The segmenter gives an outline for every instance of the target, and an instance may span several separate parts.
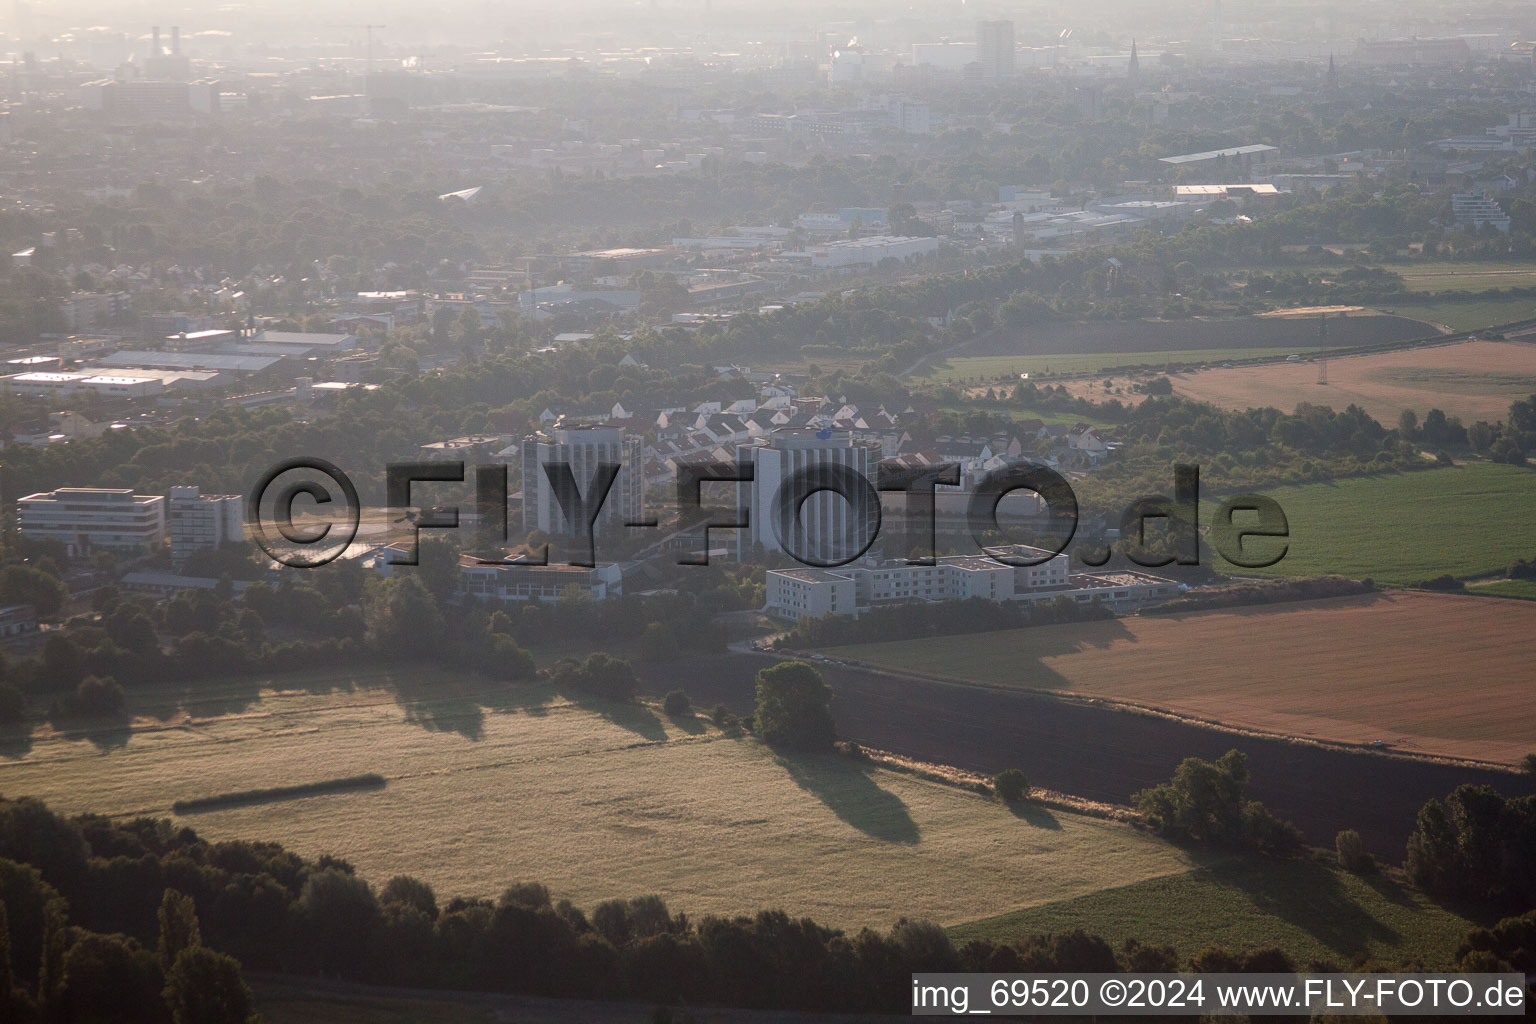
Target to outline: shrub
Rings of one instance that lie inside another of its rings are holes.
[[[1340,864],[1345,870],[1358,874],[1370,874],[1375,872],[1377,867],[1374,857],[1365,849],[1362,838],[1356,830],[1346,829],[1337,834],[1335,843],[1337,856]]]
[[[769,744],[808,750],[829,750],[834,742],[836,730],[830,710],[831,691],[815,668],[805,662],[788,661],[760,671],[756,677],[756,730]]]
[[[692,711],[691,701],[686,692],[680,689],[674,689],[666,694],[663,701],[663,710],[669,717],[678,718],[691,715]]]
[[[1026,776],[1020,769],[1010,768],[996,775],[993,781],[993,785],[999,797],[1006,802],[1013,803],[1026,799],[1030,795],[1031,789]]]
[[[579,663],[571,659],[564,659],[556,666],[553,675],[555,685],[563,690],[615,701],[627,701],[633,699],[638,690],[638,682],[629,661],[614,658],[602,652],[595,652]]]
[[[1303,837],[1299,829],[1293,824],[1277,817],[1258,801],[1244,803],[1242,815],[1242,839],[1245,845],[1270,856],[1290,856],[1299,852],[1303,845]]]
[[[1532,775],[1536,775],[1536,753],[1531,753],[1526,755],[1522,762],[1522,767],[1525,772]]]

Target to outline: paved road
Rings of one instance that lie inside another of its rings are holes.
[[[1330,847],[1339,829],[1356,828],[1374,852],[1398,863],[1419,808],[1431,797],[1442,797],[1462,782],[1489,783],[1507,795],[1536,794],[1536,778],[1234,734],[1170,719],[1042,695],[891,676],[866,670],[826,667],[822,670],[835,695],[834,712],[842,735],[866,745],[925,760],[989,774],[1017,766],[1042,787],[1107,802],[1126,803],[1133,792],[1167,779],[1182,757],[1214,758],[1234,746],[1248,754],[1252,778],[1248,795],[1300,826],[1313,844]],[[686,680],[662,666],[641,671],[646,690],[658,694],[681,685],[701,708],[723,703],[740,714],[751,711],[754,673],[769,663],[763,655],[732,653],[704,661],[690,661]]]

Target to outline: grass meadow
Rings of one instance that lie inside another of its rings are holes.
[[[374,791],[326,794],[204,811],[177,819],[210,839],[274,839],[310,858],[326,853],[346,858],[377,885],[400,873],[422,877],[443,896],[494,896],[514,880],[536,880],[587,908],[604,899],[657,893],[690,915],[748,913],[771,906],[841,927],[888,926],[906,915],[952,924],[1035,903],[1070,898],[1191,867],[1183,852],[1126,824],[1037,806],[1015,810],[968,791],[836,756],[781,757],[751,738],[730,738],[700,721],[672,722],[646,705],[581,705],[539,689],[493,690],[451,673],[423,669],[411,674],[294,678],[258,689],[235,686],[189,705],[187,723],[179,694],[138,704],[133,728],[95,736],[58,736],[39,730],[26,750],[12,749],[0,769],[0,792],[41,797],[61,812],[170,816],[173,800],[379,773],[387,785]]]
[[[1420,959],[1430,969],[1450,969],[1455,950],[1473,923],[1384,876],[1359,877],[1317,861],[1262,862],[1234,860],[1213,862],[1191,872],[1154,879],[1069,900],[1045,904],[949,929],[956,944],[978,937],[1000,942],[1077,927],[1102,935],[1116,948],[1129,938],[1174,946],[1183,961],[1208,944],[1243,950],[1272,945],[1285,949],[1299,964],[1325,959],[1344,969],[1372,956],[1393,964],[1408,956]]]

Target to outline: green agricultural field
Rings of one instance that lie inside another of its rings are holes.
[[[1444,574],[1471,576],[1502,569],[1518,558],[1531,557],[1530,511],[1536,504],[1536,469],[1487,463],[1468,464],[1397,475],[1340,480],[1333,483],[1279,488],[1268,492],[1286,512],[1292,539],[1284,559],[1267,570],[1240,570],[1218,559],[1217,569],[1245,575],[1296,576],[1340,574],[1356,578],[1371,577],[1379,583],[1413,584]],[[1216,508],[1213,498],[1201,519],[1208,523]]]
[[[1412,291],[1434,293],[1456,290],[1479,291],[1495,288],[1511,288],[1536,286],[1536,267],[1522,261],[1456,262],[1438,261],[1420,264],[1389,265],[1385,268],[1401,275]]]
[[[1383,306],[1383,311],[1447,326],[1456,331],[1472,331],[1536,317],[1536,297],[1481,300],[1466,302],[1438,301],[1421,301],[1415,296]]]
[[[1493,596],[1529,600],[1536,600],[1536,580],[1503,580],[1490,583],[1469,584],[1468,593],[1485,596]]]
[[[1208,867],[964,924],[949,930],[956,945],[977,937],[1002,942],[1079,927],[1103,936],[1116,948],[1128,938],[1173,946],[1183,962],[1208,944],[1239,951],[1277,945],[1301,965],[1319,958],[1345,968],[1373,956],[1391,964],[1418,957],[1431,969],[1451,968],[1455,950],[1473,923],[1384,877],[1358,877],[1316,861],[1263,862],[1247,860],[1210,863]]]
[[[514,880],[537,880],[588,909],[603,899],[656,893],[689,915],[747,913],[774,906],[839,927],[890,926],[904,914],[952,924],[1036,903],[1062,900],[1190,868],[1180,850],[1122,823],[1035,806],[1018,812],[969,791],[835,756],[779,757],[752,738],[729,738],[699,720],[674,724],[646,705],[579,705],[539,689],[493,689],[473,678],[424,668],[409,673],[289,677],[255,686],[228,685],[187,704],[171,692],[137,702],[134,725],[88,737],[62,737],[41,730],[0,764],[0,790],[9,796],[36,795],[61,812],[169,816],[173,800],[376,773],[387,779],[383,790],[305,796],[176,817],[210,839],[273,839],[310,858],[329,853],[345,858],[378,885],[398,873],[422,877],[443,896],[494,896]]]
[[[1158,367],[1177,363],[1218,365],[1225,361],[1261,358],[1280,358],[1290,354],[1307,354],[1319,350],[1315,347],[1289,347],[1283,348],[1187,349],[1163,351],[1042,355],[961,356],[938,360],[923,370],[914,380],[932,382],[1003,379],[1016,380],[1025,372],[1035,376],[1047,374],[1095,374],[1112,367],[1139,365]]]
[[[1009,407],[990,411],[1009,416],[1015,421],[1037,419],[1046,424],[1060,423],[1070,426],[1081,422],[1100,427],[1114,427],[1113,422],[1095,416],[1057,410],[1023,409]],[[975,411],[975,407],[961,404],[942,404],[939,410],[963,417]],[[1116,397],[1111,393],[1106,398]]]

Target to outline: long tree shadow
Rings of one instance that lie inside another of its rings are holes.
[[[457,733],[472,741],[478,741],[484,738],[485,713],[478,695],[464,692],[455,687],[402,679],[395,682],[395,696],[402,707],[407,722],[431,731]]]
[[[577,691],[559,694],[582,709],[598,715],[613,724],[630,731],[650,742],[666,742],[668,736],[664,723],[648,706],[637,701],[619,701],[602,699],[590,694]]]
[[[34,745],[33,728],[30,722],[23,722],[0,728],[0,757],[11,759],[22,759],[30,753]]]
[[[874,780],[872,768],[834,755],[782,754],[775,759],[785,769],[796,784],[819,799],[842,821],[869,836],[886,842],[914,844],[920,841],[920,829],[899,797],[881,788]]]
[[[163,721],[173,719],[185,711],[201,718],[243,713],[262,703],[269,690],[304,692],[313,695],[354,692],[359,682],[348,672],[339,669],[334,672],[317,673],[309,671],[231,673],[213,678],[184,681],[171,689],[172,699],[159,716]],[[145,697],[153,701],[158,695],[149,692]],[[145,707],[142,713],[154,713]]]
[[[64,738],[74,740],[87,740],[102,753],[125,748],[133,734],[132,722],[124,715],[102,718],[61,717],[56,715],[50,717],[50,723]]]
[[[1356,959],[1367,955],[1372,942],[1390,944],[1401,938],[1398,932],[1369,914],[1352,900],[1342,885],[1337,872],[1320,863],[1307,861],[1270,861],[1241,857],[1207,864],[1206,869],[1215,880],[1240,890],[1261,910],[1295,926],[1336,952]]]
[[[1048,808],[1043,805],[1030,800],[1022,800],[1007,804],[1011,813],[1017,818],[1033,826],[1059,832],[1062,827],[1060,822]]]

